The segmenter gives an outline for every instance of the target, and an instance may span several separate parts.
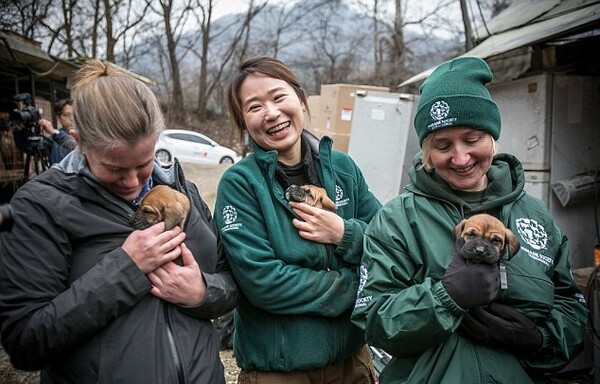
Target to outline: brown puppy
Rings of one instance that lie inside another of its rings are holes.
[[[463,220],[455,227],[455,238],[462,237],[465,241],[462,253],[464,258],[475,263],[479,263],[483,262],[491,264],[497,263],[504,252],[508,249],[508,258],[512,257],[520,248],[519,242],[515,235],[508,229],[496,218],[487,214],[478,214]]]
[[[190,202],[186,195],[165,185],[157,185],[147,192],[141,200],[138,208],[131,220],[130,224],[136,229],[144,229],[161,221],[165,221],[165,229],[169,230],[179,225],[182,229],[189,212],[190,206]]]
[[[325,209],[334,212],[336,211],[336,204],[327,196],[326,189],[310,184],[300,186],[296,185],[290,185],[285,192],[285,196],[288,201],[303,202],[315,207]]]

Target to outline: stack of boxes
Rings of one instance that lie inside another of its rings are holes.
[[[307,127],[310,131],[320,138],[325,135],[332,137],[334,142],[333,148],[347,153],[349,145],[354,108],[354,102],[357,93],[370,91],[389,92],[389,88],[385,87],[349,84],[327,84],[321,86],[321,94],[316,96],[311,96],[308,98],[311,115],[311,120]]]

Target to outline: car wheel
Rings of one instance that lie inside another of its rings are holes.
[[[222,158],[221,159],[219,163],[222,164],[233,164],[234,162],[232,158],[227,156],[226,156]]]
[[[156,151],[155,156],[161,166],[165,167],[166,166],[170,166],[172,163],[172,155],[168,151],[163,149],[160,149]]]

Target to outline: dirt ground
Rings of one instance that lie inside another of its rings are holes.
[[[193,182],[197,185],[202,197],[213,213],[216,199],[216,194],[218,183],[222,175],[230,165],[201,165],[185,163],[182,163],[184,173],[187,179]]]
[[[36,372],[26,372],[17,370],[12,367],[8,359],[8,357],[0,346],[0,384],[35,384],[39,383],[39,374]],[[233,384],[237,383],[237,376],[239,372],[232,350],[224,350],[219,353],[225,369],[225,378],[226,384]]]

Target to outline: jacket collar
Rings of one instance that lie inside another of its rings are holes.
[[[455,193],[445,181],[434,172],[427,172],[421,166],[421,153],[417,153],[413,161],[413,166],[409,172],[411,183],[405,188],[414,193],[449,202],[459,207],[465,212],[481,211],[490,210],[513,202],[524,193],[524,173],[522,164],[515,156],[508,154],[499,154],[495,156],[490,168],[487,173],[489,183],[483,195],[483,199],[476,207],[472,207]]]

